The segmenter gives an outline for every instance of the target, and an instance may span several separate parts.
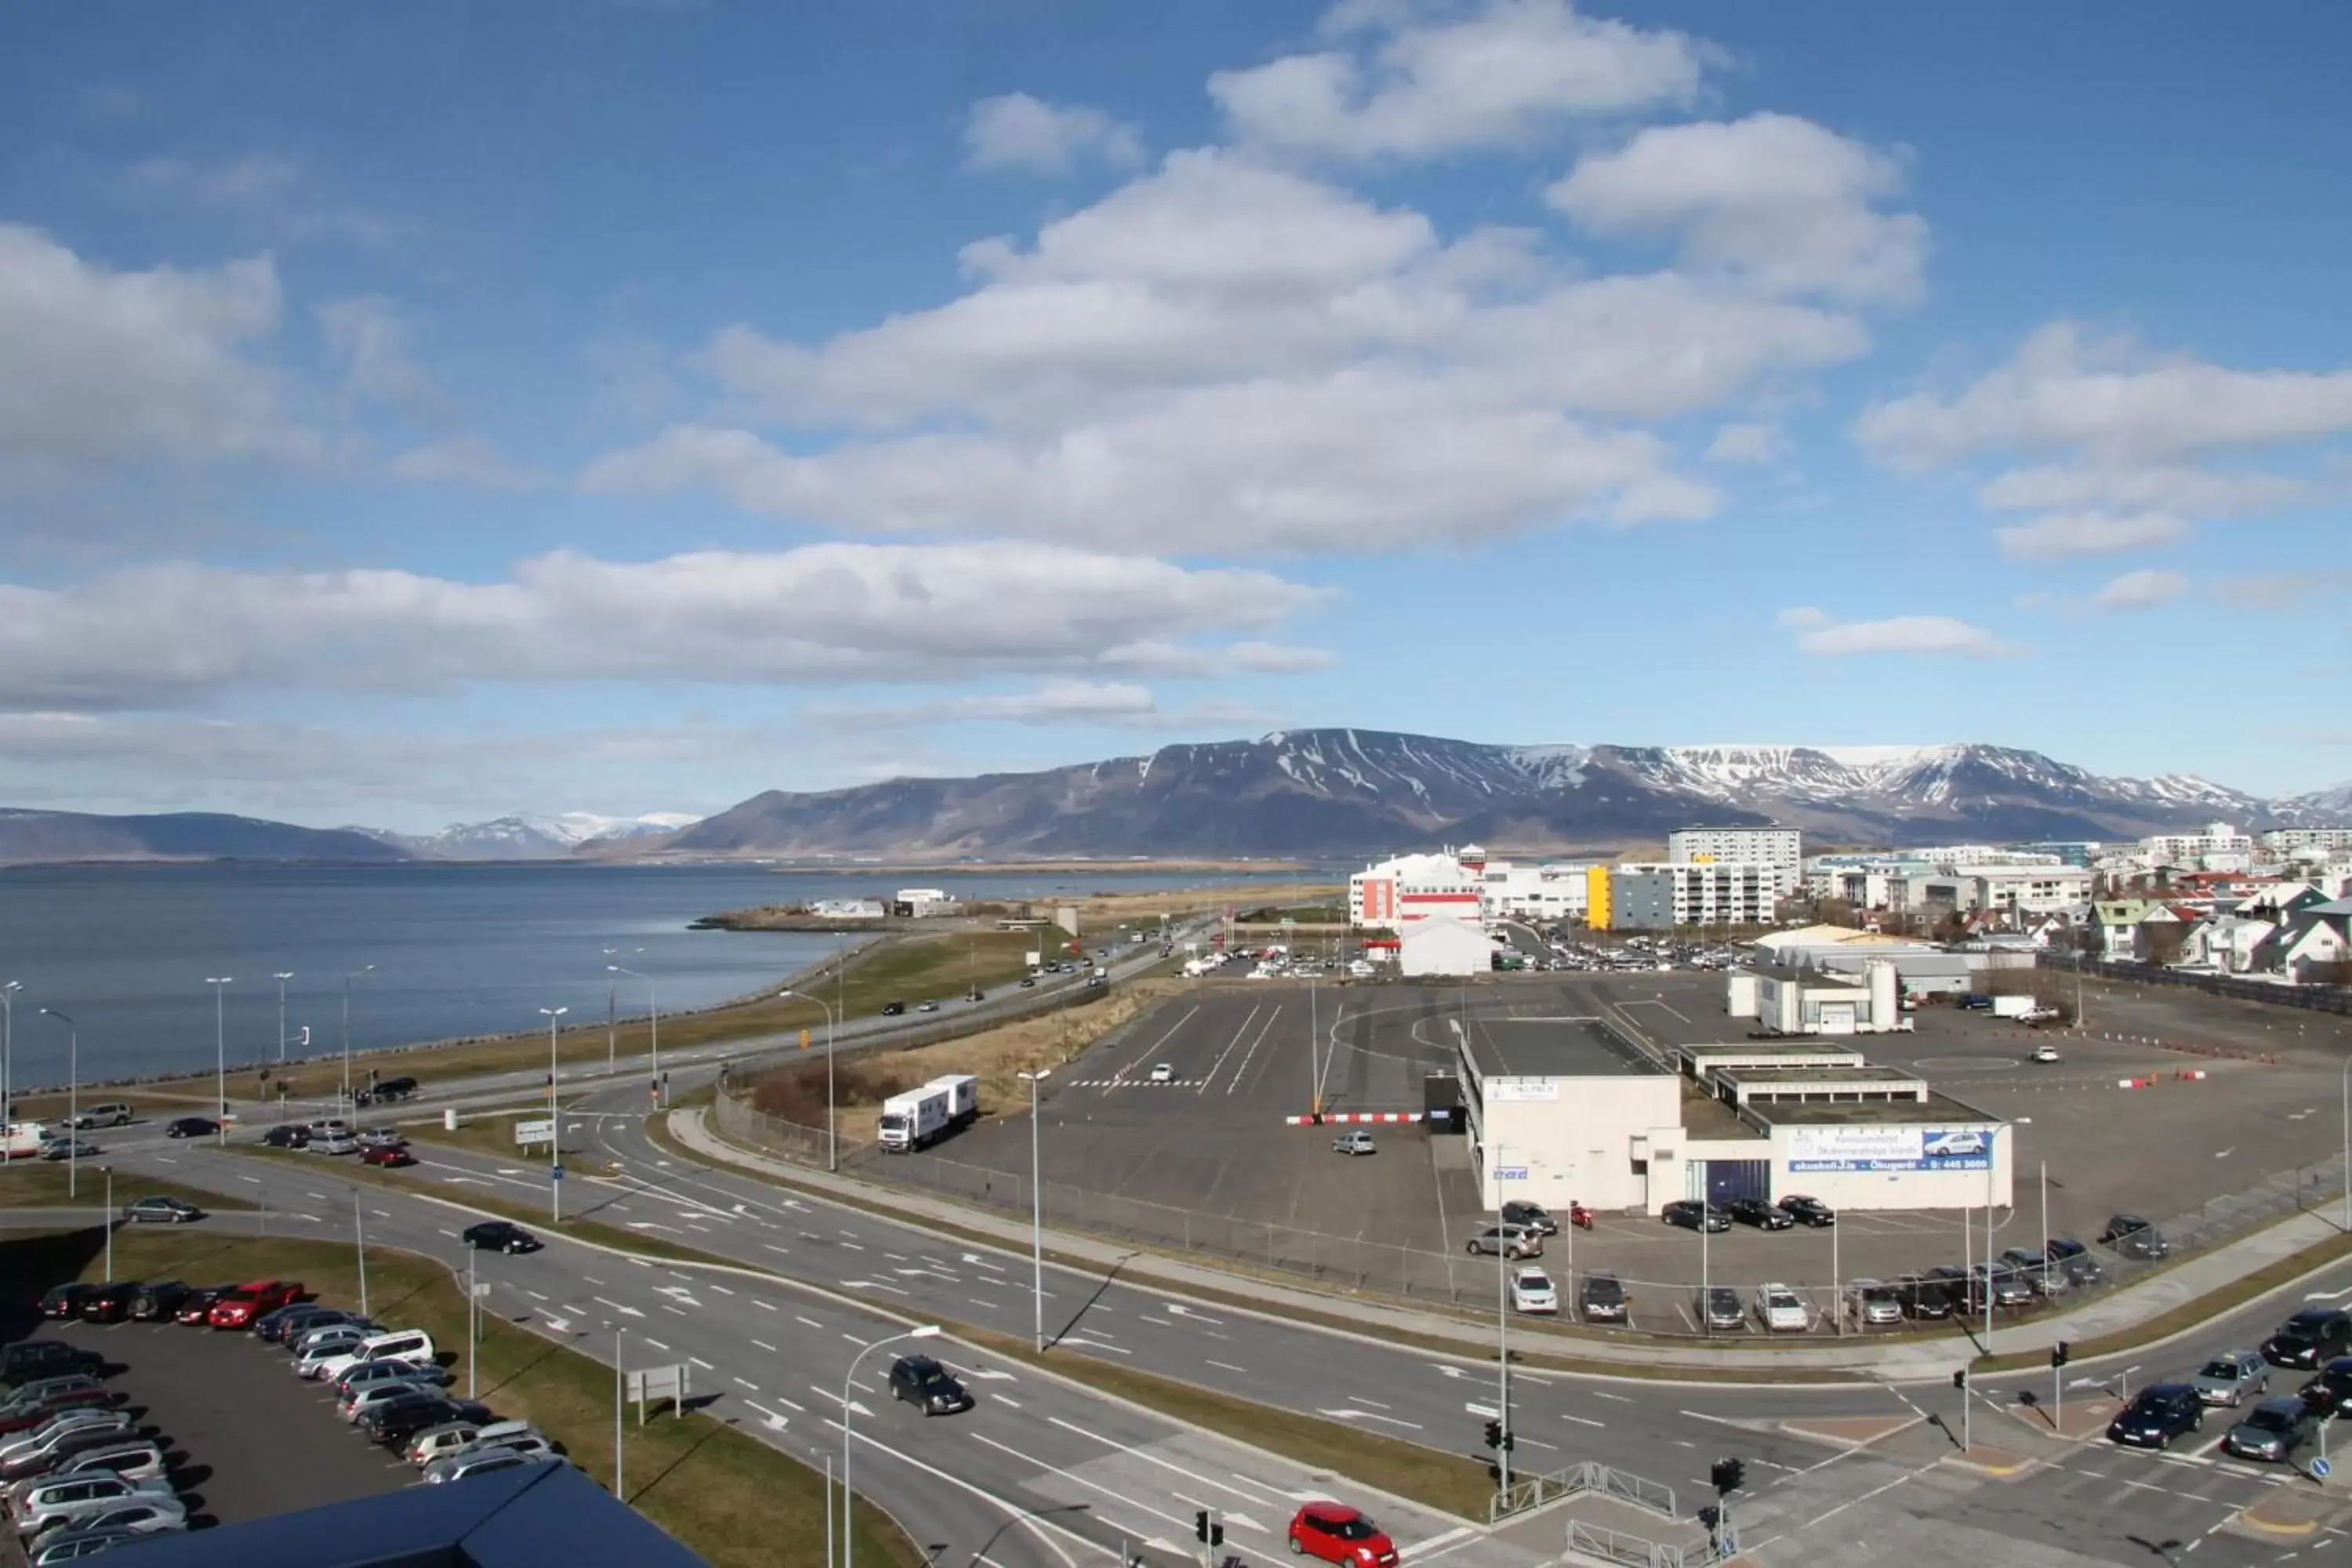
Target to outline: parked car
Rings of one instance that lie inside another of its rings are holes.
[[[53,1471],[58,1475],[110,1473],[133,1480],[162,1479],[168,1474],[166,1456],[154,1438],[110,1433],[107,1441],[77,1446],[77,1451],[60,1459]]]
[[[1375,1154],[1377,1151],[1373,1135],[1368,1131],[1358,1129],[1344,1132],[1332,1142],[1332,1151],[1351,1156]]]
[[[81,1282],[68,1282],[53,1286],[42,1295],[38,1304],[39,1314],[46,1319],[62,1320],[79,1317],[83,1302],[95,1287]]]
[[[346,1399],[362,1389],[387,1382],[405,1384],[421,1387],[446,1387],[452,1380],[452,1374],[434,1361],[394,1360],[364,1362],[346,1371],[330,1385],[339,1398]]]
[[[2315,1438],[2323,1417],[2320,1412],[2295,1396],[2265,1399],[2223,1436],[2221,1449],[2235,1458],[2267,1462],[2284,1462]]]
[[[932,1357],[919,1354],[901,1357],[893,1362],[887,1377],[893,1399],[915,1405],[925,1415],[957,1413],[973,1408],[974,1400],[959,1380]]]
[[[409,1439],[402,1454],[409,1463],[421,1468],[437,1460],[471,1447],[477,1440],[481,1428],[477,1423],[459,1421],[428,1428]]]
[[[1538,1266],[1524,1266],[1513,1271],[1510,1281],[1510,1294],[1513,1310],[1524,1314],[1554,1315],[1559,1311],[1558,1292],[1550,1279]]]
[[[1876,1279],[1861,1278],[1849,1281],[1847,1289],[1848,1309],[1854,1321],[1864,1327],[1897,1326],[1902,1322],[1906,1314],[1900,1294],[1895,1286]]]
[[[436,1359],[435,1342],[425,1331],[411,1329],[393,1331],[373,1335],[337,1354],[331,1354],[320,1362],[316,1375],[331,1383],[352,1368],[366,1362],[383,1360],[428,1361]]]
[[[1804,1332],[1811,1327],[1811,1314],[1802,1300],[1788,1286],[1775,1282],[1760,1285],[1756,1295],[1756,1317],[1768,1331],[1773,1332]]]
[[[288,1344],[308,1329],[351,1321],[360,1314],[316,1301],[301,1301],[282,1306],[256,1319],[252,1330],[257,1339],[268,1343]]]
[[[479,1222],[463,1232],[463,1238],[470,1247],[504,1253],[526,1253],[541,1249],[543,1244],[533,1235],[518,1225],[501,1219]]]
[[[1661,1217],[1665,1224],[1697,1230],[1702,1228],[1710,1233],[1729,1230],[1730,1217],[1723,1209],[1697,1200],[1683,1199],[1671,1201],[1662,1207]]]
[[[424,1478],[429,1483],[440,1484],[488,1473],[548,1462],[553,1452],[536,1453],[522,1446],[491,1445],[471,1447],[436,1461],[426,1468]]]
[[[439,1394],[418,1391],[399,1399],[390,1400],[364,1413],[357,1426],[373,1439],[390,1447],[403,1444],[418,1433],[432,1426],[466,1419],[480,1424],[489,1420],[488,1408],[476,1402],[454,1399]]]
[[[2330,1417],[2352,1411],[2352,1356],[2333,1358],[2297,1390],[2301,1398]],[[2266,1384],[2268,1365],[2256,1356],[2255,1364]]]
[[[1696,1313],[1705,1331],[1744,1330],[1747,1326],[1747,1314],[1737,1291],[1729,1287],[1709,1286],[1698,1292],[1695,1300]]]
[[[1779,1199],[1776,1205],[1791,1216],[1797,1223],[1816,1228],[1826,1228],[1835,1225],[1835,1212],[1831,1206],[1813,1197],[1802,1194],[1787,1194]]]
[[[221,1294],[207,1311],[207,1322],[215,1329],[241,1330],[249,1329],[256,1318],[300,1300],[306,1292],[300,1282],[270,1279],[247,1282],[235,1287]]]
[[[369,1380],[350,1387],[337,1405],[337,1412],[346,1422],[356,1422],[371,1408],[417,1392],[433,1392],[421,1380],[395,1374]],[[414,1372],[414,1363],[402,1362],[383,1364],[395,1365],[404,1372]]]
[[[94,1286],[81,1300],[79,1314],[83,1321],[95,1323],[110,1323],[128,1321],[140,1289],[138,1281],[106,1281]]]
[[[2097,1239],[2103,1245],[2110,1246],[2119,1256],[2140,1260],[2160,1259],[2168,1255],[2168,1245],[2158,1227],[2141,1216],[2128,1214],[2117,1214],[2110,1217]]]
[[[302,1331],[295,1344],[292,1367],[297,1376],[314,1380],[322,1377],[328,1363],[348,1356],[366,1341],[383,1331],[371,1326],[341,1323]]]
[[[2095,1283],[2104,1279],[2105,1271],[2096,1256],[2084,1244],[2072,1237],[2053,1237],[2048,1244],[2048,1255],[2063,1271],[2071,1282],[2078,1286]]]
[[[105,1363],[100,1352],[57,1340],[28,1340],[0,1346],[0,1382],[17,1386],[32,1380],[55,1377],[79,1372],[94,1372]]]
[[[1509,1200],[1502,1205],[1499,1215],[1502,1223],[1519,1226],[1542,1236],[1557,1236],[1559,1229],[1559,1222],[1543,1205],[1524,1200]]]
[[[135,1292],[131,1308],[131,1317],[136,1321],[163,1322],[172,1320],[188,1289],[185,1284],[176,1279],[142,1282]]]
[[[2263,1357],[2273,1364],[2314,1368],[2331,1359],[2352,1352],[2352,1312],[2335,1308],[2309,1308],[2294,1313],[2261,1348]]]
[[[1311,1501],[1298,1509],[1286,1532],[1292,1554],[1308,1556],[1349,1568],[1394,1568],[1399,1560],[1394,1542],[1370,1519],[1358,1510],[1335,1502]]]
[[[404,1168],[418,1163],[415,1158],[404,1145],[394,1143],[381,1143],[361,1150],[361,1163],[366,1165],[385,1168]]]
[[[1596,1270],[1586,1273],[1580,1288],[1580,1305],[1581,1316],[1588,1321],[1625,1322],[1629,1321],[1630,1299],[1620,1278],[1612,1271]]]
[[[295,1124],[281,1124],[272,1128],[262,1136],[260,1142],[266,1146],[286,1149],[301,1149],[307,1147],[310,1135],[307,1128]]]
[[[61,1550],[77,1543],[87,1547],[93,1538],[102,1538],[97,1551],[153,1534],[185,1531],[187,1524],[185,1506],[179,1498],[156,1495],[120,1502],[84,1517],[75,1527],[42,1538],[32,1559],[36,1568],[96,1554],[96,1550]]]
[[[2063,1268],[2040,1251],[2021,1247],[2006,1249],[1999,1257],[1999,1263],[2025,1281],[2034,1294],[2046,1297],[2063,1294],[2072,1288],[2072,1280]]]
[[[356,1139],[350,1134],[313,1135],[307,1146],[309,1152],[332,1156],[345,1155],[359,1152],[361,1146]]]
[[[68,1563],[135,1542],[141,1537],[131,1531],[85,1527],[53,1532],[28,1546],[30,1568],[48,1568],[48,1565]]]
[[[200,1116],[184,1116],[174,1120],[167,1125],[165,1131],[168,1138],[177,1139],[213,1136],[221,1131],[221,1123],[215,1120]]]
[[[2175,1438],[2201,1430],[2204,1405],[2197,1389],[2185,1383],[2167,1382],[2145,1386],[2110,1422],[2106,1435],[2116,1442],[2132,1446],[2168,1448]]]
[[[59,1415],[76,1410],[110,1411],[114,1405],[115,1394],[96,1378],[84,1375],[44,1384],[44,1393],[0,1405],[0,1443],[42,1432]]]
[[[1543,1249],[1543,1238],[1540,1234],[1519,1226],[1505,1224],[1488,1226],[1468,1237],[1465,1249],[1472,1255],[1492,1255],[1499,1253],[1514,1259],[1539,1256]]]
[[[12,1484],[47,1473],[62,1459],[89,1447],[120,1440],[133,1430],[131,1415],[123,1410],[84,1407],[58,1411],[33,1428],[10,1436],[0,1447],[0,1480]]]
[[[2239,1406],[2248,1396],[2266,1394],[2270,1372],[2268,1362],[2256,1351],[2230,1349],[2209,1360],[2190,1383],[2206,1405]],[[2330,1370],[2340,1363],[2329,1363]]]
[[[1724,1205],[1725,1212],[1735,1221],[1765,1230],[1780,1230],[1791,1228],[1796,1224],[1792,1215],[1760,1197],[1749,1196],[1732,1199]]]
[[[20,1538],[33,1539],[49,1531],[68,1528],[100,1513],[119,1501],[140,1500],[177,1503],[168,1480],[135,1482],[107,1474],[50,1479],[30,1491],[12,1507],[13,1522]]]

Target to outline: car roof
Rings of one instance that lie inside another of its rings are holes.
[[[1311,1501],[1303,1505],[1300,1511],[1307,1516],[1321,1521],[1342,1523],[1363,1519],[1363,1515],[1357,1509],[1334,1501]]]
[[[2142,1397],[2173,1399],[2196,1396],[2196,1390],[2189,1384],[2174,1381],[2168,1381],[2150,1384],[2142,1391]]]
[[[2304,1401],[2296,1394],[2266,1398],[2255,1406],[2255,1413],[2268,1412],[2278,1414],[2299,1414],[2307,1408]]]

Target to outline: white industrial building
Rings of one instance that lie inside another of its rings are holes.
[[[1727,975],[1727,1013],[1733,1017],[1753,1017],[1761,1030],[1782,1035],[1834,1036],[1897,1032],[1912,1026],[1901,1005],[1903,988],[1896,964],[1891,958],[1874,957],[1865,961],[1858,976],[1777,967]]]
[[[1987,908],[2023,915],[2063,912],[2089,901],[2095,876],[2088,868],[2065,865],[2054,856],[1952,858],[1946,851],[1911,851],[1895,857],[1819,857],[1805,868],[1804,887],[1814,898],[1841,900],[1860,910],[1916,912],[1941,907],[1966,912]]]
[[[1556,862],[1531,865],[1491,860],[1483,868],[1481,889],[1481,915],[1488,921],[1507,918],[1549,921],[1584,921],[1588,915],[1591,864]]]
[[[2273,829],[2266,831],[2260,837],[2264,855],[2279,858],[2313,859],[2324,860],[2336,857],[2339,851],[2352,851],[2352,827]]]
[[[1402,856],[1370,866],[1349,878],[1349,914],[1353,926],[1402,932],[1421,921],[1441,914],[1475,921],[1481,913],[1485,855],[1476,846],[1465,846],[1461,850]]]
[[[900,889],[895,895],[894,902],[905,907],[907,914],[915,918],[926,918],[952,915],[959,907],[957,900],[941,889]]]
[[[1399,944],[1400,973],[1404,977],[1459,977],[1488,973],[1493,967],[1495,946],[1477,919],[1440,913],[1421,919],[1405,927]]]
[[[1684,865],[1726,862],[1759,865],[1770,868],[1775,894],[1783,897],[1797,890],[1802,873],[1801,835],[1798,828],[1773,827],[1693,827],[1675,830],[1668,835],[1668,861]]]

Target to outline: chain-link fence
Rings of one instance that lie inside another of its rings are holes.
[[[2063,953],[2038,952],[2037,966],[2044,972],[2071,973],[2078,972],[2107,979],[2190,988],[2221,997],[2340,1014],[2352,1014],[2352,987],[2323,984],[2289,984],[2234,975],[2180,971],[2147,963],[2084,958]]]

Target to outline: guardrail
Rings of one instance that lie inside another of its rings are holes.
[[[1679,1521],[1674,1489],[1594,1461],[1583,1461],[1562,1471],[1524,1476],[1496,1493],[1489,1505],[1490,1523],[1590,1493],[1604,1496],[1655,1514],[1668,1521]]]
[[[1622,1565],[1626,1568],[1685,1568],[1687,1560],[1685,1549],[1680,1545],[1658,1542],[1572,1520],[1567,1528],[1566,1551],[1604,1563]]]

